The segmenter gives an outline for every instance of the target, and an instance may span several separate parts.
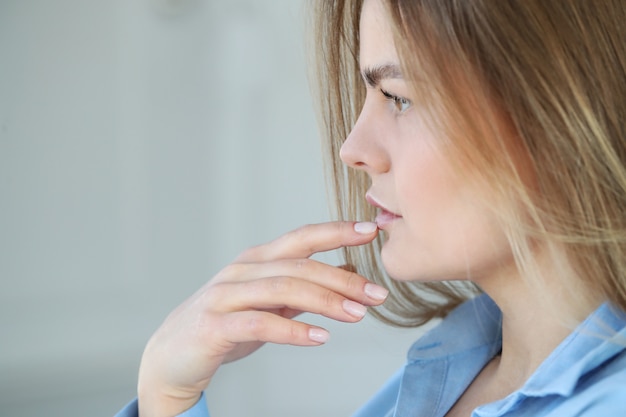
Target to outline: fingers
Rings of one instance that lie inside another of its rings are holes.
[[[375,223],[335,222],[305,226],[268,243],[249,249],[171,313],[149,342],[143,355],[140,380],[147,393],[180,393],[180,399],[194,398],[205,388],[215,372],[223,362],[239,359],[253,352],[265,342],[303,346],[316,346],[325,343],[329,337],[328,331],[292,319],[301,312],[310,312],[346,322],[356,322],[365,315],[366,307],[382,303],[387,295],[386,290],[373,284],[354,272],[308,259],[313,254],[346,246],[362,245],[370,242],[378,235]],[[153,409],[169,410],[161,400],[170,400],[171,395],[159,397],[151,402],[149,395],[143,395],[141,404],[154,404]]]
[[[356,322],[365,315],[367,306],[380,305],[388,295],[387,290],[370,282],[348,268],[336,267],[307,258],[314,253],[349,245],[357,245],[370,242],[377,235],[377,226],[372,223],[336,222],[305,226],[283,236],[268,244],[252,248],[240,256],[237,261],[223,269],[209,284],[202,303],[215,312],[228,313],[232,312],[257,311],[271,312],[281,317],[294,317],[297,312],[309,312],[346,322]]]
[[[345,246],[354,246],[368,243],[374,239],[378,230],[374,223],[366,222],[357,223],[353,222],[331,222],[304,226],[286,234],[267,244],[254,247],[244,252],[236,261],[241,262],[260,262],[278,259],[297,258],[307,258],[316,253],[332,250]]]
[[[365,278],[349,270],[336,267],[310,259],[289,259],[271,262],[257,263],[233,264],[225,267],[214,280],[214,283],[221,282],[237,282],[256,281],[260,277],[271,277],[296,278],[308,281],[368,306],[380,304],[386,298],[388,291],[383,288],[371,283]],[[273,285],[281,285],[281,283],[257,282],[247,292],[257,295],[262,289],[262,284],[268,287],[264,289],[269,293],[276,289],[282,290],[282,288],[272,288]],[[306,292],[304,288],[292,288],[299,294]]]
[[[226,333],[222,336],[233,344],[258,341],[281,344],[289,344],[299,346],[316,346],[325,343],[329,338],[329,333],[324,329],[281,317],[267,312],[259,311],[244,311],[232,313],[223,317],[223,324],[222,329],[226,329]]]
[[[271,279],[264,279],[247,282],[223,283],[213,288],[210,302],[213,309],[220,311],[273,310],[283,313],[282,310],[309,312],[322,315],[333,319],[345,322],[355,322],[361,319],[366,313],[366,306],[350,299],[336,292],[308,281],[290,277],[276,277]],[[237,297],[226,297],[227,294],[237,294]]]

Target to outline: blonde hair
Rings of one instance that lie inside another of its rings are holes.
[[[626,41],[626,4],[621,0],[595,2],[580,0],[547,1],[541,0],[510,1],[494,0],[390,0],[385,2],[404,74],[424,106],[428,108],[460,170],[472,169],[493,193],[493,197],[521,275],[538,283],[542,280],[531,248],[540,243],[563,255],[571,271],[558,278],[564,291],[585,288],[584,293],[568,294],[575,300],[603,299],[626,311]],[[363,200],[370,181],[364,173],[347,169],[339,159],[339,149],[354,124],[364,100],[364,88],[358,65],[359,23],[362,0],[314,0],[314,6],[320,113],[339,219],[372,219],[375,211]],[[371,246],[344,249],[345,261],[363,275],[371,277],[392,289],[390,300],[376,314],[386,322],[413,327],[446,314],[478,289],[451,282],[433,283],[398,282],[388,279],[380,265],[381,237]]]

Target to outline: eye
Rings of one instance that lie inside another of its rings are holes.
[[[386,91],[381,89],[380,91],[386,99],[392,102],[395,108],[399,113],[403,113],[411,107],[412,103],[409,99],[395,95]]]

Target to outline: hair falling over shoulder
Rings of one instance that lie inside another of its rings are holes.
[[[626,312],[626,41],[626,3],[621,0],[586,1],[578,0],[503,0],[379,0],[385,2],[403,72],[447,139],[446,146],[460,169],[475,169],[491,188],[519,270],[540,289],[542,279],[531,250],[540,243],[563,255],[572,272],[554,278],[573,299],[606,299]],[[359,20],[363,0],[311,0],[320,118],[337,215],[342,220],[371,220],[376,213],[363,199],[369,184],[366,174],[345,168],[339,157],[339,149],[357,119],[366,93],[359,71]],[[384,321],[401,326],[416,326],[442,316],[479,290],[471,285],[458,282],[429,283],[397,282],[386,277],[378,259],[382,242],[380,236],[374,245],[345,249],[345,261],[360,273],[392,289],[385,307],[373,313]],[[506,128],[496,121],[506,120]]]

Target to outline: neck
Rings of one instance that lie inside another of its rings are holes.
[[[518,275],[513,267],[506,268],[497,275],[477,282],[482,288],[496,303],[502,311],[502,352],[500,357],[496,359],[495,380],[512,391],[522,386],[525,382],[555,348],[573,331],[575,327],[598,306],[599,302],[592,301],[584,303],[566,296],[576,291],[563,291],[561,280],[555,278],[567,272],[563,269],[563,264],[559,264],[559,268],[550,268],[546,262],[541,265],[541,273],[545,280],[541,282],[541,288]]]

